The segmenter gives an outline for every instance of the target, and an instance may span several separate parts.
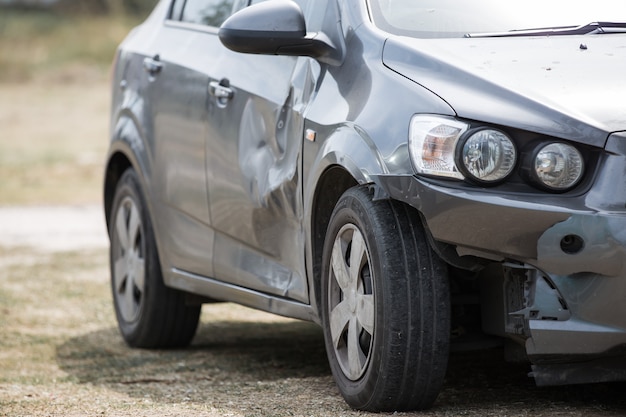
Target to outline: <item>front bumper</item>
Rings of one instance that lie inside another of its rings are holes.
[[[556,195],[503,195],[483,190],[470,190],[446,187],[413,176],[381,175],[375,180],[391,198],[405,202],[419,209],[434,240],[453,246],[461,259],[468,256],[499,263],[503,272],[500,277],[505,307],[502,321],[505,334],[526,338],[526,351],[533,366],[533,374],[540,385],[626,379],[626,135],[613,134],[607,142],[605,158],[590,189],[583,195],[568,197]],[[521,288],[514,297],[511,291],[516,285]],[[507,273],[513,278],[513,284],[507,284]]]

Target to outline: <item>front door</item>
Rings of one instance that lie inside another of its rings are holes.
[[[298,108],[300,91],[293,81],[305,58],[251,55],[237,53],[224,49],[211,77],[209,108],[209,132],[207,146],[207,169],[209,184],[210,208],[215,234],[214,270],[216,278],[241,286],[308,303],[304,263],[304,233],[302,227],[302,198],[301,157],[303,130],[303,121]]]

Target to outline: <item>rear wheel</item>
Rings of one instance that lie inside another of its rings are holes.
[[[147,348],[170,347],[178,347],[188,345],[195,333],[199,319],[201,306],[187,306],[183,293],[169,288],[164,285],[152,226],[138,178],[134,170],[128,169],[122,176],[117,186],[109,218],[111,283],[114,305],[119,328],[124,339],[130,346]]]
[[[449,351],[450,301],[446,266],[431,250],[416,210],[390,200],[373,201],[367,187],[359,186],[347,191],[339,200],[332,214],[324,245],[322,279],[322,312],[326,347],[331,368],[339,390],[351,407],[371,411],[400,411],[428,408],[434,403],[444,379]]]

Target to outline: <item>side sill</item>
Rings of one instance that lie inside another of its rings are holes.
[[[307,321],[311,321],[319,324],[320,320],[314,310],[310,305],[270,295],[257,291],[241,287],[213,279],[194,274],[174,268],[170,270],[168,286],[189,293],[202,295],[216,300],[232,302],[256,309],[283,316]]]

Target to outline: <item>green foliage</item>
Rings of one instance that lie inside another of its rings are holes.
[[[44,6],[38,3],[26,2],[15,2],[10,5],[0,5],[3,15],[7,10],[10,11],[20,10],[35,13],[43,11],[47,13],[54,13],[58,15],[123,15],[143,18],[153,9],[158,0],[58,0],[50,5]]]
[[[156,0],[127,0],[122,3],[124,3],[126,12],[132,15],[140,16],[145,14],[152,10],[156,4]]]
[[[100,71],[107,71],[111,63],[117,46],[131,28],[141,20],[137,17],[84,15],[68,14],[46,10],[13,10],[3,10],[0,14],[0,81],[25,81],[46,73],[62,71],[69,67],[86,67]]]
[[[23,36],[40,36],[49,34],[65,23],[67,19],[50,11],[46,11],[34,9],[33,10],[19,9],[7,9],[0,12],[0,37],[15,40]]]

